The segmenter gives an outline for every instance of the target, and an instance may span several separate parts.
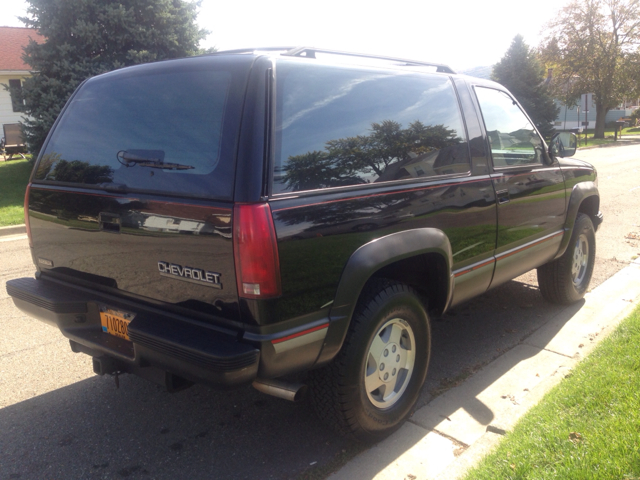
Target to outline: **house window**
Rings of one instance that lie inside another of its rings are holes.
[[[13,112],[20,112],[24,111],[24,101],[22,95],[22,87],[21,80],[17,79],[9,79],[9,85]]]

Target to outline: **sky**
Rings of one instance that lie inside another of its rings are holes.
[[[518,0],[442,0],[438,1],[402,0],[327,0],[319,1],[297,0],[267,0],[221,1],[203,0],[198,18],[199,25],[212,33],[200,44],[205,48],[214,46],[221,50],[249,47],[282,46],[307,46],[399,57],[447,64],[455,70],[495,64],[504,55],[515,35],[521,34],[530,46],[538,46],[543,27],[568,0],[538,0],[534,2]],[[0,26],[24,26],[16,17],[25,15],[27,4],[21,0],[0,0]]]

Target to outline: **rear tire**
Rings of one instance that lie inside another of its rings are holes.
[[[312,402],[318,415],[333,428],[339,432],[365,442],[379,441],[397,430],[411,414],[425,379],[430,355],[430,329],[428,316],[423,305],[414,290],[405,284],[384,280],[374,280],[361,297],[342,348],[332,363],[324,368],[311,372]]]
[[[540,290],[544,298],[552,303],[561,304],[569,304],[580,300],[586,293],[592,276],[595,260],[596,245],[595,232],[591,219],[586,214],[578,213],[569,244],[564,254],[559,258],[538,268],[537,274]]]

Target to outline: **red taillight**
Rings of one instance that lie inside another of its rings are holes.
[[[234,253],[238,292],[241,297],[250,298],[269,298],[279,296],[281,292],[280,271],[276,235],[270,208],[268,204],[237,204],[234,209]]]
[[[25,196],[24,201],[24,219],[26,228],[26,232],[28,236],[29,245],[32,247],[32,241],[30,225],[29,216],[29,197],[31,184],[29,183],[26,188]]]

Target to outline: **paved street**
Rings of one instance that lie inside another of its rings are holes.
[[[132,376],[121,377],[119,390],[112,379],[94,376],[88,356],[72,354],[66,340],[54,329],[22,315],[6,295],[5,280],[33,274],[26,240],[0,239],[0,423],[0,478],[297,478],[306,473],[320,473],[354,448],[318,423],[307,404],[293,404],[260,394],[249,387],[237,391],[221,392],[198,386],[177,394],[167,394],[154,385]],[[542,326],[559,309],[542,301],[533,274],[529,273],[454,310],[433,325],[433,352],[429,375],[420,399],[421,406],[511,348]],[[627,265],[640,251],[640,214],[637,198],[640,193],[640,145],[586,150],[575,155],[597,166],[605,222],[598,234],[597,261],[593,288]]]

